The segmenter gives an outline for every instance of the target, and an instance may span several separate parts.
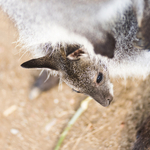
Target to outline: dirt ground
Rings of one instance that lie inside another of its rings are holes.
[[[19,49],[14,42],[17,40],[18,36],[17,30],[7,16],[7,15],[0,12],[0,150],[53,150],[58,140],[61,133],[70,119],[78,108],[81,102],[86,96],[73,92],[67,85],[63,84],[62,90],[58,90],[58,86],[47,92],[42,93],[36,100],[29,100],[28,96],[30,88],[34,81],[34,76],[38,71],[24,69],[20,67],[21,63],[29,59],[28,53],[21,58],[22,54],[19,53]],[[112,81],[114,84],[114,95],[115,95],[113,103],[106,109],[93,100],[90,103],[88,108],[77,121],[73,126],[62,145],[61,150],[130,150],[132,147],[135,140],[136,131],[145,118],[150,114],[149,105],[150,107],[150,78],[148,78],[144,81],[139,79],[128,79],[127,81],[123,80],[115,79]]]

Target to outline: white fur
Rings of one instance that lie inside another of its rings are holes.
[[[114,96],[113,88],[113,84],[112,83],[108,83],[111,85],[109,85],[110,89],[109,89],[111,96]]]
[[[144,52],[144,49],[142,53],[141,51],[141,54],[135,57],[133,56],[129,58],[127,59],[129,60],[125,60],[121,62],[123,63],[117,64],[119,63],[113,60],[114,59],[110,60],[107,60],[107,63],[109,71],[111,77],[119,78],[121,77],[125,79],[128,77],[138,77],[142,76],[144,80],[146,77],[146,76],[150,74],[150,52],[145,50]]]
[[[105,1],[101,0],[96,2],[91,0],[83,1],[72,1],[66,0],[62,1],[58,0],[36,0],[32,1],[28,0],[24,1],[25,0],[0,0],[0,5],[5,12],[7,12],[11,19],[13,19],[18,28],[20,36],[18,42],[20,44],[26,49],[27,49],[33,53],[34,57],[38,57],[44,55],[45,55],[46,51],[42,51],[45,43],[50,43],[54,46],[57,43],[69,43],[73,44],[77,43],[82,45],[86,48],[90,55],[94,55],[93,48],[92,44],[88,40],[83,34],[89,34],[93,35],[97,39],[103,39],[103,33],[95,29],[101,27],[105,28],[107,23],[111,22],[112,23],[117,14],[122,13],[128,8],[131,4],[130,0],[121,1],[119,0],[111,0]]]
[[[112,23],[110,24],[114,23],[114,21],[118,19],[117,17],[121,14],[123,14],[125,10],[127,10],[132,4],[131,0],[113,0],[109,1],[103,6],[102,7],[99,11],[97,17],[103,26],[103,28],[106,28],[106,25]]]
[[[127,9],[134,4],[138,14],[138,23],[140,24],[144,7],[143,0],[118,0],[96,1],[88,0],[84,1],[75,0],[77,1],[62,0],[64,1],[58,0],[0,0],[0,5],[5,12],[13,19],[19,31],[19,38],[18,42],[25,48],[29,51],[31,51],[34,57],[39,57],[45,55],[50,48],[46,47],[47,43],[51,43],[50,47],[51,46],[55,47],[56,44],[61,43],[79,44],[83,45],[90,55],[91,56],[95,56],[93,50],[93,46],[84,35],[89,33],[93,35],[97,39],[103,39],[103,32],[99,31],[99,27],[106,29],[108,28],[117,21],[118,17],[120,18]],[[121,54],[123,45],[126,44],[124,41],[126,40],[128,44],[131,41],[127,41],[128,37],[124,37],[124,35],[119,36],[121,37],[116,37],[118,45],[118,51],[115,55],[114,59],[110,60],[105,57],[99,56],[101,61],[103,61],[107,66],[111,76],[114,77],[121,77],[125,78],[128,76],[141,76],[146,77],[150,72],[150,53],[147,51],[140,52],[140,55],[133,55],[121,61],[121,63],[117,60]],[[136,34],[136,30],[134,26],[129,33],[129,37],[132,32]],[[122,22],[124,21],[122,18]]]

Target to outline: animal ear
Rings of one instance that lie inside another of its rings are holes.
[[[75,51],[68,55],[67,56],[68,59],[71,60],[77,60],[81,58],[82,57],[86,57],[89,55],[87,54],[83,51],[83,48],[80,48],[76,50]]]
[[[58,63],[52,60],[51,60],[49,55],[47,55],[45,56],[40,58],[34,59],[28,61],[23,63],[24,64],[21,64],[22,67],[27,68],[46,68],[54,70],[56,70],[57,72],[58,68]]]

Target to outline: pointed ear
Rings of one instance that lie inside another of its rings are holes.
[[[67,56],[68,59],[71,60],[77,60],[82,57],[87,57],[89,55],[87,54],[83,51],[83,48],[80,48],[76,50],[75,51],[68,55]]]
[[[54,61],[50,59],[49,55],[47,55],[45,56],[40,58],[34,59],[28,61],[23,63],[24,64],[21,64],[22,67],[27,68],[47,68],[52,69],[57,71],[58,69],[58,64]]]

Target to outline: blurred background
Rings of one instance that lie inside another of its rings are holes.
[[[0,150],[53,150],[58,140],[61,133],[67,124],[69,120],[74,114],[80,105],[80,102],[87,97],[86,96],[73,92],[68,86],[63,83],[62,86],[62,90],[58,90],[58,85],[49,91],[44,92],[37,98],[33,100],[28,100],[30,89],[35,79],[35,77],[39,75],[39,71],[25,69],[20,67],[20,64],[30,58],[29,54],[20,53],[20,48],[14,43],[17,41],[18,35],[17,29],[7,15],[0,11]],[[88,108],[71,128],[61,147],[61,150],[127,150],[131,149],[135,140],[137,130],[146,117],[149,115],[150,111],[149,107],[150,105],[150,80],[149,76],[146,80],[138,79],[127,79],[129,80],[113,79],[112,81],[114,85],[114,100],[109,107],[105,108],[103,107],[93,100],[89,104]]]

